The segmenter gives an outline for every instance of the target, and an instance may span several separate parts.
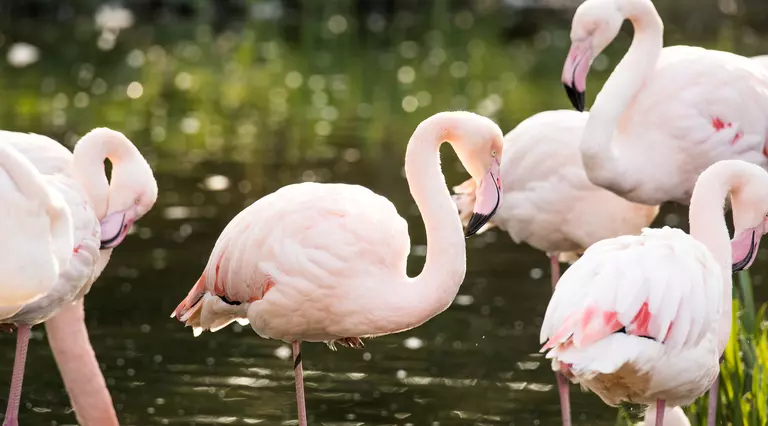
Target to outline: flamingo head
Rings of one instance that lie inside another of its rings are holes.
[[[453,145],[460,160],[474,180],[476,184],[474,208],[466,226],[465,236],[470,237],[477,233],[493,216],[497,211],[500,205],[502,196],[502,184],[500,172],[500,165],[503,149],[503,135],[499,127],[491,119],[475,114],[471,126],[457,126],[449,130],[448,139],[454,141]]]
[[[128,167],[114,167],[109,192],[107,214],[100,220],[101,230],[101,250],[114,248],[124,240],[134,222],[144,216],[153,206],[157,199],[158,190],[156,181],[149,166],[142,156],[141,161],[125,165]]]
[[[768,187],[765,182],[748,183],[732,192],[731,199],[735,232],[731,242],[732,254],[732,271],[740,271],[749,268],[756,258],[761,237],[768,232]],[[768,176],[760,169],[764,181],[768,181]]]
[[[624,19],[623,15],[614,0],[586,0],[576,11],[572,21],[571,34],[571,46],[565,62],[562,74],[562,82],[573,107],[579,111],[584,111],[585,103],[586,80],[592,62],[612,41],[618,34]]]

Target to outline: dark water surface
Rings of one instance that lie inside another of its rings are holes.
[[[123,425],[186,424],[295,424],[295,400],[289,345],[259,338],[252,330],[237,325],[196,338],[169,315],[197,279],[220,231],[242,207],[286,184],[307,180],[360,183],[391,199],[409,223],[412,243],[409,274],[417,274],[424,260],[424,230],[402,174],[405,143],[417,123],[436,111],[464,108],[491,116],[506,130],[540,110],[570,107],[559,82],[572,10],[518,7],[535,1],[395,2],[403,11],[394,14],[389,2],[247,1],[239,10],[193,2],[157,9],[159,2],[136,2],[131,23],[112,11],[112,29],[95,28],[93,2],[57,3],[15,1],[0,6],[0,54],[7,56],[0,66],[0,128],[43,133],[70,145],[93,126],[108,126],[125,132],[151,161],[161,190],[158,203],[114,254],[106,270],[86,299],[88,327]],[[492,231],[468,241],[468,273],[452,308],[417,329],[367,341],[364,350],[341,349],[334,353],[322,344],[303,345],[310,424],[341,425],[558,425],[558,400],[550,365],[538,355],[538,330],[550,293],[547,258],[529,247],[514,245],[506,234]],[[699,44],[750,55],[768,52],[758,28],[765,28],[767,9],[760,0],[744,2],[658,2],[666,22],[668,43]],[[20,418],[25,425],[62,425],[76,422],[40,325],[31,344]],[[617,410],[605,406],[596,396],[571,389],[575,425],[613,425]],[[0,384],[10,380],[14,337],[0,336]],[[632,30],[626,30],[596,66],[610,71],[627,47]],[[752,269],[759,302],[768,299],[764,280],[768,254],[764,248]],[[453,153],[445,148],[443,164],[450,185],[465,180]],[[667,205],[656,224],[685,224],[686,208]],[[608,73],[598,71],[589,79],[592,96]],[[37,58],[19,45],[22,41],[37,47]]]

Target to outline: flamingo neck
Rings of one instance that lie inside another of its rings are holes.
[[[82,137],[77,143],[73,152],[74,172],[75,177],[85,190],[100,221],[107,215],[111,190],[105,169],[105,160],[109,160],[113,165],[112,175],[114,176],[117,170],[125,166],[128,161],[138,153],[135,147],[120,133],[104,128],[97,128]]]
[[[732,263],[731,245],[724,215],[725,199],[730,193],[739,189],[747,179],[746,170],[740,166],[740,161],[722,161],[711,166],[701,174],[694,188],[689,209],[690,232],[691,236],[706,246],[713,255],[721,269],[723,288],[722,287],[723,308],[718,327],[718,346],[721,355],[730,337],[732,314]]]
[[[409,311],[407,315],[402,315],[403,322],[394,326],[396,332],[417,326],[448,308],[454,299],[466,273],[466,254],[465,243],[459,216],[451,198],[440,167],[439,147],[446,140],[447,128],[457,125],[448,113],[433,116],[419,125],[408,144],[405,160],[405,172],[412,195],[424,221],[426,231],[427,249],[426,261],[422,272],[416,277],[406,279],[402,287],[404,294],[398,297],[403,298]]]
[[[626,163],[641,160],[623,157],[613,149],[612,141],[620,120],[628,107],[638,94],[649,76],[655,68],[663,46],[663,23],[652,3],[648,0],[616,0],[616,5],[621,14],[633,24],[635,33],[629,49],[612,73],[597,96],[589,114],[589,118],[582,138],[581,151],[585,167],[590,180],[596,184],[620,194],[631,192],[640,182],[640,177],[627,172],[628,168]]]

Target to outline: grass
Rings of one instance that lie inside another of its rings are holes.
[[[730,341],[723,355],[720,372],[719,398],[716,425],[721,426],[760,426],[768,424],[768,323],[765,316],[768,304],[757,307],[753,297],[753,287],[749,272],[743,271],[738,274],[737,284],[734,288],[732,333]],[[708,395],[705,394],[688,407],[684,408],[692,426],[706,426],[707,402]],[[631,425],[633,422],[627,410],[621,409],[616,425]]]

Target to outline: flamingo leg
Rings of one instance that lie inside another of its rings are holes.
[[[19,325],[17,328],[17,340],[9,399],[5,416],[4,426],[18,426],[18,415],[20,403],[22,385],[23,379],[31,326],[23,326]]]
[[[663,422],[665,407],[665,401],[663,400],[657,400],[657,406],[656,413],[655,426],[663,426]]]
[[[559,372],[555,372],[561,407],[561,417],[563,426],[571,426],[570,398],[569,397],[569,387],[568,380]],[[550,261],[551,277],[552,288],[553,292],[559,280],[560,274],[560,266],[557,253],[549,256]]]
[[[307,419],[305,401],[304,392],[303,373],[300,346],[300,341],[294,341],[292,344],[293,357],[294,361],[294,370],[296,389],[296,394],[298,410],[299,426],[307,426]]]
[[[716,378],[709,391],[709,395],[707,415],[707,426],[715,426],[716,422],[716,418],[718,398],[718,392],[719,378],[720,377]]]

